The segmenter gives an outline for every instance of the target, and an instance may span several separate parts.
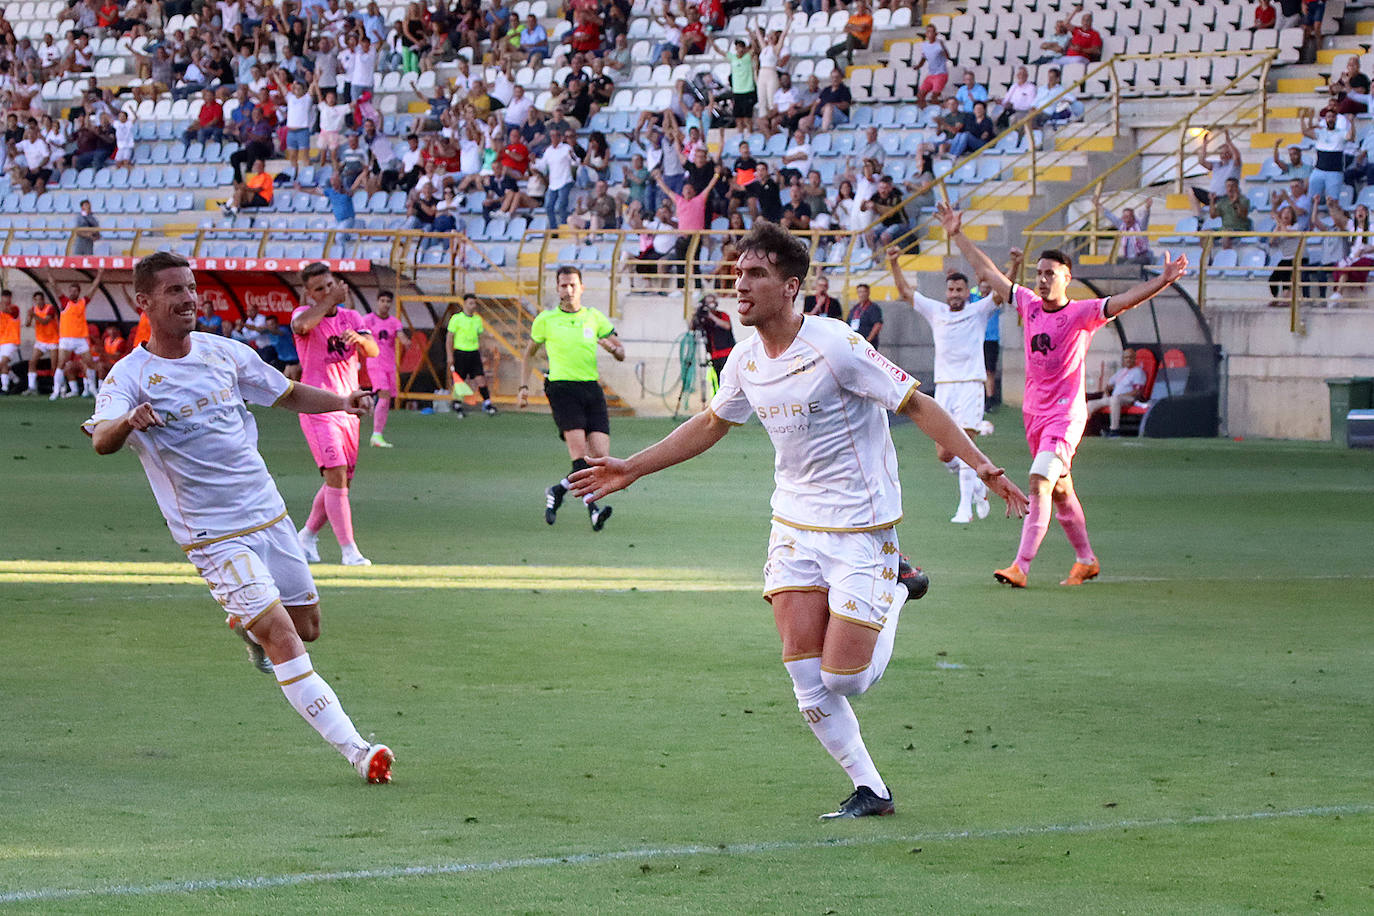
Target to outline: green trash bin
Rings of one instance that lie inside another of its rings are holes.
[[[1344,445],[1346,441],[1346,422],[1348,413],[1353,409],[1366,409],[1374,406],[1374,379],[1363,377],[1357,378],[1329,378],[1324,380],[1329,389],[1331,441]]]

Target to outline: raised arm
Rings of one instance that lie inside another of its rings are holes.
[[[570,476],[571,492],[574,496],[595,501],[629,486],[642,477],[680,463],[701,454],[721,440],[729,431],[731,424],[707,410],[696,415],[657,443],[625,459],[609,457],[590,457],[586,459],[590,466]]]
[[[96,273],[88,287],[82,292],[82,297],[89,300],[93,297],[99,286],[103,273],[103,268],[96,271]]]
[[[1166,250],[1162,270],[1159,276],[1139,284],[1118,295],[1111,296],[1106,303],[1105,314],[1109,317],[1114,317],[1149,300],[1179,279],[1187,269],[1188,263],[1186,255],[1182,254],[1176,259],[1172,259]]]
[[[1013,282],[999,270],[995,262],[962,233],[961,222],[961,213],[945,202],[940,202],[937,206],[937,214],[948,238],[954,241],[975,272],[981,288],[986,288],[990,293],[1000,296],[1003,301],[1010,301]]]
[[[889,246],[886,250],[888,264],[894,280],[894,284],[900,298],[909,303],[911,302],[914,290],[900,266],[899,261],[901,254],[901,249],[897,246]]]

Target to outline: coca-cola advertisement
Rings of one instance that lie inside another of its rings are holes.
[[[236,274],[229,282],[232,286],[232,293],[216,275],[201,271],[196,273],[200,301],[210,303],[216,314],[226,321],[232,321],[244,317],[242,312],[254,306],[259,313],[276,315],[282,323],[289,322],[291,312],[299,305],[295,292],[273,274]]]

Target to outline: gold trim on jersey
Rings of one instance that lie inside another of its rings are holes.
[[[296,386],[296,382],[292,380],[288,379],[288,386],[278,398],[272,403],[271,407],[276,407],[280,405],[282,401],[290,395],[294,390]]]
[[[242,625],[245,632],[276,607],[282,607],[284,611],[284,606],[279,598],[274,600],[269,605],[248,621]]]
[[[709,407],[704,410],[717,419],[731,426],[741,426],[745,424],[739,422],[731,421],[722,417]]]
[[[913,384],[906,394],[905,394],[895,412],[900,413],[905,410],[910,400],[920,387],[921,384],[919,380],[913,380]]]
[[[315,673],[312,669],[303,674],[291,678],[287,680],[278,682],[280,686],[288,686],[309,677]]]
[[[797,661],[805,660],[813,658],[818,658],[822,656],[822,652],[817,652],[813,653],[806,653],[789,656],[783,656],[783,660],[784,664]]]
[[[986,379],[971,378],[969,379],[945,380],[937,380],[935,383],[936,386],[953,384],[962,384],[973,383],[986,384]]]
[[[881,624],[859,619],[836,613],[832,608],[829,616],[880,632],[884,628]]]
[[[221,536],[193,543],[182,547],[183,551],[188,553],[193,550],[234,538],[258,532],[276,524],[287,517],[289,511],[285,510],[279,515],[267,522],[245,529]]]
[[[840,675],[855,675],[861,673],[869,668],[870,662],[855,668],[834,668],[822,664],[821,669],[823,672]]]
[[[809,531],[825,533],[866,533],[895,527],[902,520],[900,515],[896,520],[875,525],[860,527],[824,527],[807,525],[793,522],[774,515],[771,520],[795,529]]]
[[[762,593],[763,599],[771,604],[773,596],[785,592],[817,592],[828,593],[830,587],[826,586],[785,586],[767,590]]]

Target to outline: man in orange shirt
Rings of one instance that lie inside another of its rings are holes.
[[[274,193],[274,179],[265,170],[265,162],[259,159],[255,161],[250,172],[246,175],[242,184],[235,187],[233,202],[228,211],[229,215],[234,216],[243,208],[265,208],[270,206]]]
[[[0,392],[9,393],[12,386],[18,387],[19,377],[12,370],[12,366],[20,360],[20,348],[21,330],[18,306],[13,303],[11,290],[3,289],[0,293]]]
[[[129,340],[129,351],[132,351],[150,339],[151,334],[150,323],[146,311],[138,308],[139,320]]]
[[[63,396],[77,396],[79,392],[76,378],[67,381],[65,369],[70,359],[76,358],[85,374],[85,395],[94,399],[97,385],[97,375],[88,337],[86,311],[92,297],[98,288],[103,271],[98,271],[84,293],[78,283],[69,283],[66,295],[60,296],[61,313],[59,323],[59,353],[54,367],[53,386],[50,401]],[[69,390],[63,393],[64,382],[68,384]]]
[[[28,364],[28,386],[24,395],[37,395],[37,379],[36,364],[39,358],[47,359],[54,371],[57,367],[59,343],[59,319],[57,307],[46,300],[42,292],[35,292],[25,322],[26,326],[34,327],[35,339],[34,349]]]
[[[847,63],[852,65],[854,51],[868,48],[873,29],[873,17],[865,0],[857,0],[845,26],[845,36],[843,41],[833,46],[825,53],[831,58],[839,65],[839,54],[846,54]]]

